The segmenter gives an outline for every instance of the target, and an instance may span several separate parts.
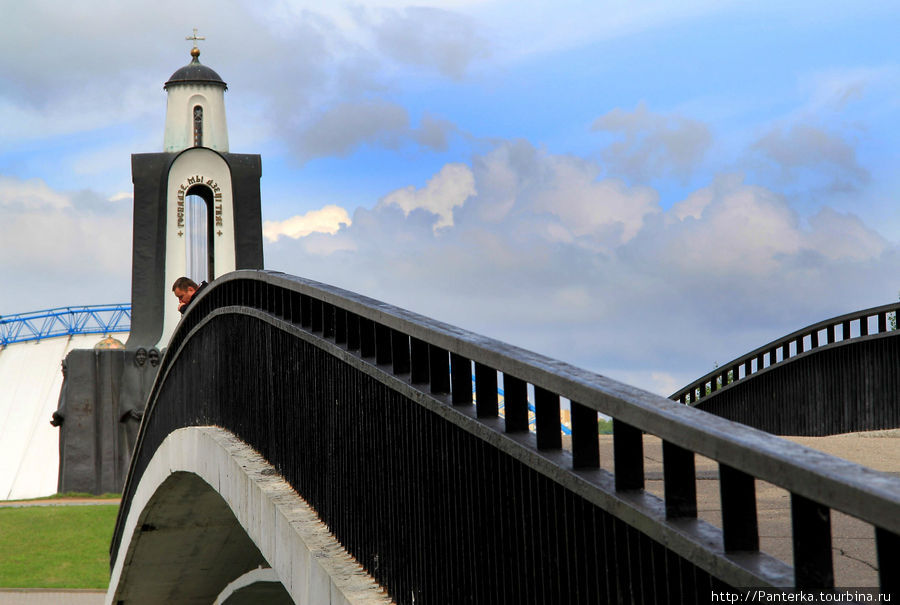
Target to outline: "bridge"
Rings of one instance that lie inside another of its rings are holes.
[[[674,401],[569,365],[337,288],[277,272],[235,271],[215,280],[195,301],[173,334],[148,400],[112,541],[109,603],[232,602],[265,594],[271,602],[324,603],[707,603],[712,592],[741,587],[834,589],[831,518],[837,512],[867,526],[875,540],[880,591],[898,591],[900,580],[900,480],[699,409],[709,390],[709,402],[780,371],[796,371],[816,356],[857,355],[856,345],[892,352],[900,332],[885,330],[807,347],[815,326],[779,360],[771,347],[738,360],[690,387]],[[792,565],[761,550],[756,486],[772,485],[790,494]],[[709,461],[718,477],[721,522],[717,525],[698,517],[698,460]],[[662,494],[649,491],[645,452],[651,441],[661,444]],[[613,418],[612,444],[601,459],[599,416]],[[564,436],[559,419],[568,409],[572,434]],[[869,375],[858,374],[858,384],[872,382]],[[895,384],[896,371],[880,377]],[[896,410],[896,398],[881,404]]]
[[[893,303],[832,318],[806,327],[756,349],[714,370],[672,395],[672,399],[687,403],[714,414],[776,434],[817,436],[900,427],[900,408],[898,404],[897,361],[900,357],[897,320],[900,303]]]

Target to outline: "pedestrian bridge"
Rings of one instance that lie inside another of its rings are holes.
[[[878,581],[882,591],[898,590],[900,562],[900,480],[599,375],[336,288],[277,272],[238,271],[218,279],[194,302],[172,338],[150,396],[128,476],[111,549],[110,603],[279,602],[316,603],[708,603],[711,593],[739,587],[834,588],[831,512],[836,510],[870,526],[877,552]],[[793,564],[761,551],[756,492],[759,481],[790,493]],[[717,465],[721,521],[717,526],[698,517],[697,458]],[[662,443],[662,497],[646,489],[645,438]],[[612,462],[600,459],[599,414],[613,419]],[[571,435],[562,436],[562,410],[570,411]],[[878,338],[887,341],[900,334],[886,332]]]

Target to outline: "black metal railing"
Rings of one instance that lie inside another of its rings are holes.
[[[893,377],[896,373],[896,360],[900,354],[900,331],[896,330],[896,318],[900,303],[893,303],[825,320],[804,328],[748,353],[709,373],[673,394],[670,398],[731,420],[779,435],[823,436],[850,432],[900,427],[900,406],[896,405],[900,389]]]
[[[671,399],[688,404],[694,404],[706,397],[730,385],[764,370],[824,346],[847,342],[852,339],[896,330],[896,315],[900,307],[900,301],[831,318],[811,325],[764,345],[717,368],[671,395]]]
[[[829,510],[836,509],[874,526],[883,590],[896,590],[900,543],[900,481],[580,369],[340,289],[280,273],[240,271],[217,279],[192,306],[173,336],[149,400],[125,490],[111,549],[112,562],[126,537],[121,534],[134,491],[154,451],[170,432],[183,426],[214,424],[226,428],[258,450],[316,510],[332,532],[398,603],[590,603],[605,602],[706,603],[712,591],[731,586],[787,586],[827,588],[834,585]],[[755,492],[757,478],[791,492],[794,569],[760,551]],[[722,529],[697,519],[695,455],[710,457],[719,463]],[[645,491],[643,434],[659,436],[663,445],[663,500]],[[599,467],[598,412],[613,418],[614,474]],[[571,406],[571,451],[563,450],[559,413],[564,402]],[[535,405],[536,433],[528,432],[528,400]],[[499,385],[503,387],[505,417],[499,415]]]

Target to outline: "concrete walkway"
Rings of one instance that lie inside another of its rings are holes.
[[[878,586],[878,573],[873,526],[832,510],[832,539],[836,587],[867,587]],[[856,463],[877,470],[900,476],[900,430],[848,434],[828,437],[789,437],[788,440]],[[793,566],[790,509],[790,493],[764,481],[756,480],[758,518],[761,550]],[[698,455],[695,460],[697,476],[698,517],[721,528],[721,513],[719,495],[718,465],[715,461]],[[661,440],[653,436],[644,435],[644,446],[646,490],[662,499],[663,495]],[[613,471],[612,435],[601,435],[601,467]]]
[[[104,499],[98,498],[62,498],[60,499],[26,500],[4,501],[0,501],[0,508],[40,507],[55,506],[76,506],[99,505],[113,505],[118,506],[121,500],[117,498],[108,498]]]
[[[34,589],[10,589],[0,588],[0,605],[103,605],[106,591],[100,590],[82,590],[72,589],[66,590],[60,589],[56,590]]]

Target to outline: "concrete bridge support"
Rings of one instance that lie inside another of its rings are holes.
[[[152,458],[133,497],[106,598],[106,604],[181,603],[210,603],[256,590],[275,591],[299,604],[378,604],[391,602],[387,595],[331,535],[309,507],[264,458],[226,430],[215,427],[182,428],[170,434]]]

